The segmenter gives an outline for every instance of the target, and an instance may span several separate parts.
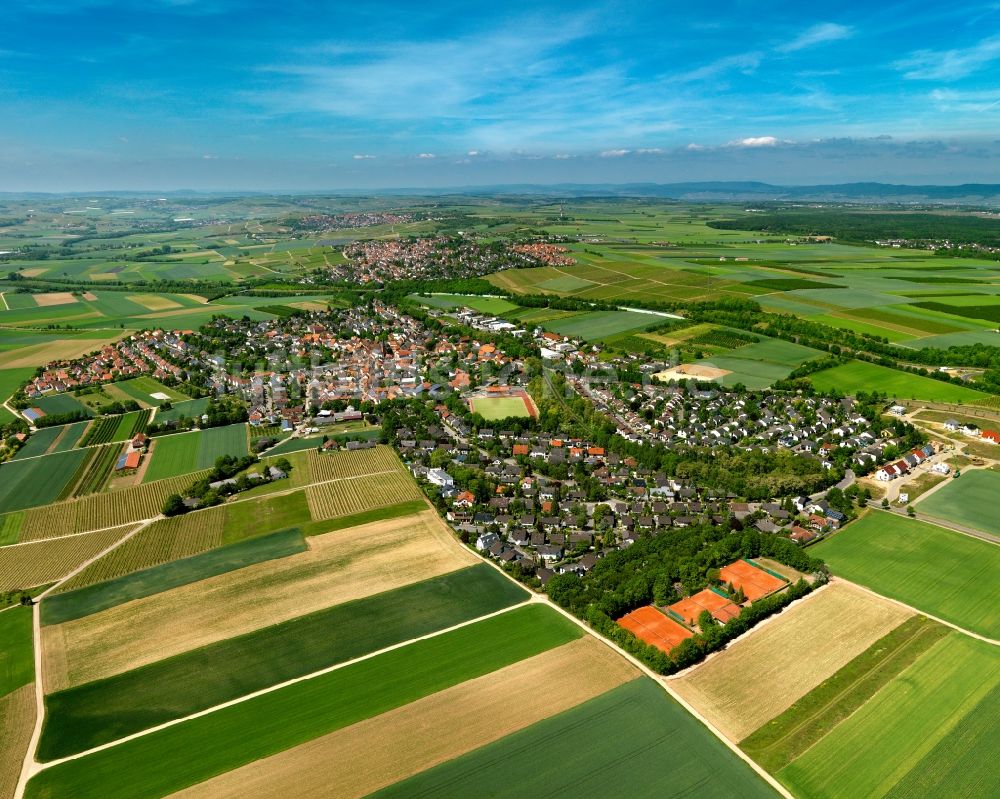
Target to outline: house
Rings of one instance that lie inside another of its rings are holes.
[[[499,536],[495,533],[483,533],[478,536],[475,545],[477,550],[482,552],[488,550],[495,545],[500,543]]]
[[[951,432],[955,432],[959,430],[960,425],[958,421],[954,419],[947,419],[944,423],[944,427],[947,431]]]
[[[429,469],[427,476],[428,481],[437,486],[445,488],[452,488],[454,485],[454,479],[443,469],[439,468]]]
[[[995,444],[1000,444],[1000,433],[992,430],[984,430],[981,435],[981,439],[988,443]]]
[[[946,475],[950,473],[950,468],[947,464],[943,463],[935,463],[931,468],[932,472],[943,475]]]

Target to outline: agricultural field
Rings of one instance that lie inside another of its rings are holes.
[[[583,634],[577,626],[557,613],[544,607],[530,606],[510,611],[364,660],[81,758],[52,766],[31,779],[26,795],[31,799],[60,796],[91,797],[162,796],[357,723],[576,640]],[[253,736],[244,735],[248,728],[256,730]]]
[[[22,368],[0,368],[0,424],[5,424],[13,420],[14,416],[2,403],[8,399],[24,382],[32,376],[35,371],[31,368],[20,367]],[[4,353],[4,349],[0,344],[0,358]]]
[[[150,462],[143,479],[144,483],[184,474],[211,467],[217,458],[224,455],[242,456],[248,453],[247,425],[237,424],[192,432],[158,436],[153,439],[149,455]]]
[[[996,535],[1000,535],[1000,518],[993,516],[994,506],[1000,496],[1000,473],[986,470],[965,471],[959,479],[951,479],[948,485],[928,496],[915,506],[919,513]]]
[[[168,657],[337,604],[372,595],[476,563],[478,558],[460,546],[432,510],[418,515],[374,523],[309,538],[306,552],[246,567],[118,606],[72,621],[42,628],[46,657],[46,686],[53,691],[121,673]],[[186,518],[205,515],[201,511]]]
[[[157,410],[155,418],[156,422],[161,424],[170,421],[175,421],[184,417],[189,418],[200,417],[206,410],[210,401],[209,397],[172,403],[172,407],[165,410],[161,408]]]
[[[188,397],[174,389],[168,387],[151,377],[144,376],[112,384],[104,388],[113,388],[139,403],[144,407],[157,407],[167,401],[174,403],[186,401]]]
[[[0,591],[30,588],[59,580],[101,552],[129,534],[133,526],[125,526],[81,535],[50,539],[36,542],[0,547]]]
[[[988,398],[987,394],[967,387],[944,382],[861,361],[851,362],[812,374],[808,378],[818,391],[836,391],[846,394],[877,391],[884,393],[897,400],[924,400],[938,402],[973,404]]]
[[[38,457],[16,460],[0,465],[0,513],[46,505],[56,501],[71,482],[90,454],[87,450],[78,449]]]
[[[410,299],[430,307],[449,310],[463,307],[467,307],[480,312],[499,316],[518,310],[520,306],[500,297],[496,298],[445,294],[441,295],[423,296],[411,295]]]
[[[53,415],[73,413],[82,413],[86,415],[92,415],[89,409],[72,395],[64,394],[51,394],[31,400],[30,407],[42,410],[45,415]]]
[[[136,434],[145,431],[149,418],[149,410],[141,410],[115,416],[103,416],[93,421],[81,443],[81,447],[115,442],[122,442],[130,440]]]
[[[833,573],[959,626],[994,639],[1000,638],[1000,612],[995,601],[995,575],[1000,567],[1000,546],[931,524],[881,511],[869,511],[867,515],[815,546],[812,551],[829,565]]]
[[[14,460],[37,457],[48,453],[63,432],[65,425],[38,429],[17,452],[14,456]]]
[[[32,641],[32,612],[26,608],[12,608],[0,613],[0,713],[0,740],[3,744],[0,748],[0,797],[13,798],[24,756],[27,751],[35,720],[34,659]]]
[[[996,738],[1000,725],[1000,649],[953,631],[932,645],[865,700],[857,710],[827,732],[809,748],[776,773],[779,779],[797,795],[816,797],[840,797],[896,795],[992,795],[997,782],[994,759]]]
[[[737,742],[781,712],[913,614],[909,611],[844,583],[834,583],[818,590],[793,605],[778,616],[677,679],[671,680],[671,687],[733,741]],[[755,675],[749,684],[744,678],[747,674]]]
[[[777,380],[785,378],[794,368],[807,361],[820,357],[822,353],[814,349],[779,339],[771,339],[761,337],[762,341],[714,355],[697,362],[700,366],[707,366],[724,370],[728,373],[723,375],[721,381],[724,386],[730,387],[740,383],[751,389],[764,389]]]
[[[662,324],[664,319],[659,316],[629,311],[593,311],[579,314],[566,318],[543,323],[545,329],[563,336],[582,339],[586,341],[596,341],[623,333],[644,330]]]
[[[527,592],[482,563],[365,598],[336,605],[193,650],[119,675],[52,694],[47,697],[48,716],[40,752],[43,760],[59,758],[177,717],[182,717],[256,691],[424,635],[509,607],[527,599]]]
[[[403,502],[420,499],[422,495],[419,489],[408,474],[398,471],[385,474],[370,475],[352,479],[347,478],[308,487],[305,491],[312,520],[319,521],[350,515],[381,506],[395,505]]]

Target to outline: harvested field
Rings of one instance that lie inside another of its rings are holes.
[[[718,380],[729,374],[728,370],[697,364],[683,364],[673,368],[662,371],[653,376],[662,381],[699,380]]]
[[[52,582],[60,579],[86,561],[127,534],[134,526],[125,526],[86,534],[0,548],[0,591],[28,588]]]
[[[150,294],[138,294],[134,295],[127,295],[127,299],[140,305],[151,311],[170,310],[182,307],[180,304],[165,296]]]
[[[114,333],[110,333],[106,339],[101,339],[78,337],[59,339],[21,347],[0,353],[0,368],[34,367],[48,363],[54,360],[73,359],[99,350],[105,342],[115,341],[126,335],[128,331],[119,331]]]
[[[640,675],[637,669],[591,635],[444,690],[281,753],[227,773],[177,794],[184,799],[255,796],[295,796],[304,799],[328,797],[331,784],[336,784],[338,797],[360,797],[472,750],[577,705]],[[354,766],[364,761],[363,770]]]
[[[460,547],[432,510],[415,516],[370,524],[310,539],[307,552],[222,575],[116,607],[67,623],[43,628],[43,643],[46,655],[46,689],[53,691],[126,671],[160,659],[351,600],[375,594],[478,562],[476,556]]]
[[[3,744],[0,748],[0,799],[9,799],[14,796],[24,757],[28,748],[35,721],[36,709],[34,683],[29,683],[0,698],[0,740]]]
[[[353,514],[377,507],[396,504],[421,498],[421,492],[407,473],[398,471],[385,474],[365,476],[354,479],[345,479],[307,487],[305,492],[312,518],[317,521]]]
[[[618,620],[618,624],[635,635],[641,640],[662,650],[668,654],[674,646],[686,639],[692,637],[693,633],[685,627],[669,618],[652,606],[645,606],[630,613]]]
[[[703,715],[733,741],[737,742],[780,713],[912,614],[908,611],[844,583],[834,583],[810,595],[670,684]]]
[[[77,302],[76,296],[69,292],[54,292],[50,293],[42,293],[33,295],[38,307],[48,307],[62,305],[73,304]]]
[[[786,587],[787,582],[744,560],[739,560],[720,569],[720,582],[731,585],[735,588],[742,590],[748,601],[752,602]]]

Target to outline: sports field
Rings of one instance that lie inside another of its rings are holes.
[[[1000,497],[1000,472],[985,470],[966,470],[959,479],[950,479],[947,485],[919,501],[915,508],[921,513],[985,532],[1000,535],[1000,516],[995,515],[997,502]]]
[[[213,466],[216,458],[225,455],[241,456],[248,454],[248,442],[245,424],[237,424],[192,432],[155,437],[150,454],[150,463],[143,478],[144,483],[184,474]]]
[[[645,606],[637,609],[617,620],[618,625],[631,632],[642,641],[658,648],[662,651],[668,653],[677,645],[687,638],[692,637],[693,633],[682,625],[667,616],[651,606]]]
[[[525,401],[522,397],[484,397],[470,400],[470,404],[473,411],[481,415],[486,421],[493,421],[512,417],[525,418],[531,415]]]
[[[580,705],[390,787],[376,794],[381,799],[400,797],[507,797],[542,796],[606,797],[704,797],[710,799],[769,797],[776,795],[769,786],[651,680],[641,677]]]
[[[806,751],[778,772],[778,778],[800,797],[853,797],[894,795],[949,796],[991,796],[997,784],[996,761],[996,737],[1000,727],[1000,648],[953,631],[936,643]],[[968,795],[956,790],[956,781],[972,790]],[[941,792],[924,793],[920,788],[936,785]],[[951,758],[959,752],[959,763]]]
[[[851,362],[809,375],[809,379],[818,391],[838,391],[848,395],[863,391],[878,391],[898,400],[919,399],[937,402],[962,403],[974,403],[989,397],[985,393],[965,387],[861,361]]]
[[[886,596],[897,599],[930,614],[994,639],[1000,638],[1000,609],[995,598],[996,576],[1000,571],[1000,547],[938,526],[881,511],[869,511],[867,515],[814,547],[815,555],[825,560],[834,574],[864,585]]]
[[[906,610],[844,583],[838,583],[818,590],[676,680],[671,680],[672,687],[735,743],[781,712],[912,614]],[[749,682],[745,678],[749,673],[754,677]]]
[[[393,650],[345,667],[84,757],[54,766],[33,778],[25,795],[30,799],[72,796],[76,799],[122,799],[126,797],[159,797],[409,703],[433,693],[489,673],[581,637],[581,629],[549,608],[532,605]]]

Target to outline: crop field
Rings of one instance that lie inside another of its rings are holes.
[[[771,788],[651,680],[640,677],[588,701],[376,793],[382,799],[393,797],[453,797],[478,796],[507,797],[554,795],[593,797],[624,795],[641,797],[696,796],[711,799],[775,796]],[[511,769],[510,764],[532,752],[544,752],[546,756],[532,761],[532,768]]]
[[[90,450],[85,469],[73,486],[72,493],[74,497],[80,497],[100,491],[104,485],[119,456],[121,449],[119,444],[107,444]]]
[[[1000,547],[935,525],[880,511],[870,511],[867,515],[814,547],[815,555],[825,560],[834,573],[957,625],[995,639],[1000,637],[1000,612],[995,601],[995,576],[1000,568]]]
[[[917,786],[940,783],[945,795],[954,795],[952,786],[943,781],[954,774],[966,785],[977,787],[973,795],[990,795],[991,791],[979,792],[990,783],[996,785],[995,742],[1000,723],[996,714],[1000,681],[1000,649],[953,631],[940,640],[810,748],[777,773],[780,780],[798,795],[821,797],[881,796],[891,792],[900,782]],[[962,751],[962,765],[969,771],[955,772],[956,763],[941,754]],[[952,736],[963,733],[959,741]]]
[[[211,398],[205,397],[206,398],[195,399],[172,403],[172,407],[168,409],[157,409],[155,420],[158,423],[163,423],[169,421],[175,421],[183,417],[191,418],[200,417],[206,410]]]
[[[25,512],[20,535],[20,541],[33,541],[136,522],[159,515],[166,497],[184,489],[206,473],[202,472],[110,492],[89,495],[76,500],[52,503],[42,507],[32,508]],[[85,455],[88,450],[75,450],[76,454]]]
[[[35,543],[13,545],[0,548],[0,591],[24,589],[53,582],[61,578],[127,534],[132,528],[127,526],[75,536],[56,538]]]
[[[495,315],[502,315],[508,312],[518,310],[519,306],[505,299],[499,297],[495,298],[457,295],[444,295],[424,296],[410,295],[411,299],[429,307],[448,309],[467,307],[483,313]]]
[[[787,376],[798,365],[821,356],[819,351],[808,347],[778,339],[763,339],[758,343],[754,343],[698,361],[698,365],[711,366],[725,370],[730,373],[723,376],[722,381],[723,386],[731,386],[740,383],[751,389],[762,389]]]
[[[48,695],[48,720],[39,752],[44,760],[55,759],[178,717],[182,717],[282,682],[517,604],[528,598],[527,593],[484,563],[369,597],[341,604],[196,649],[113,677]]]
[[[113,384],[115,388],[119,390],[145,407],[158,406],[168,400],[172,403],[187,401],[188,397],[173,389],[165,386],[154,378],[144,376]],[[152,395],[155,394],[166,395],[166,399]]]
[[[30,436],[28,440],[16,453],[13,460],[36,457],[46,454],[52,448],[56,441],[64,431],[62,426],[53,426],[55,427],[42,428]]]
[[[550,321],[543,324],[546,329],[558,334],[587,341],[597,341],[604,338],[626,332],[646,329],[663,323],[664,319],[659,316],[628,311],[593,311],[579,314],[569,318]]]
[[[20,533],[24,518],[24,511],[19,511],[0,515],[0,546],[17,543]]]
[[[461,546],[431,510],[417,516],[374,523],[309,539],[307,552],[249,566],[115,607],[72,621],[43,628],[48,688],[56,690],[120,673],[187,651],[334,605],[386,591],[479,562],[473,554]]]
[[[1000,493],[1000,473],[987,470],[966,471],[958,480],[953,479],[944,487],[922,500],[915,508],[921,513],[985,532],[1000,535],[1000,518],[992,515]]]
[[[200,784],[180,794],[187,799],[198,797],[238,797],[248,790],[257,795],[279,795],[288,790],[299,796],[323,795],[324,788],[335,781],[339,795],[361,797],[439,763],[445,762],[588,700],[639,676],[636,668],[588,635],[572,642],[422,698],[408,704]],[[558,684],[560,689],[549,696],[539,696],[539,687]],[[361,757],[366,764],[364,770],[349,767]],[[386,744],[390,741],[411,742],[404,748]],[[308,763],[324,763],[326,768],[310,769]]]
[[[129,440],[137,433],[144,431],[149,419],[149,413],[146,409],[115,416],[103,416],[94,421],[80,445],[88,446],[113,442],[121,442]]]
[[[41,624],[56,624],[77,619],[128,602],[251,565],[305,551],[306,545],[299,530],[293,528],[158,565],[77,589],[51,595],[41,605]]]
[[[217,458],[224,455],[242,456],[248,454],[248,442],[245,424],[238,424],[222,427],[210,428],[206,430],[154,437],[149,456],[150,462],[142,482],[148,482],[184,474],[211,467]]]
[[[5,424],[11,421],[15,416],[1,403],[10,397],[21,385],[25,381],[33,375],[34,369],[21,367],[23,368],[0,369],[0,424]],[[0,358],[4,353],[4,349],[0,345]]]
[[[394,472],[386,474],[377,474],[351,479],[344,479],[307,487],[305,493],[312,518],[317,521],[321,521],[354,514],[378,507],[393,505],[422,498],[422,494],[410,476],[402,472]]]
[[[31,407],[36,407],[40,409],[47,415],[63,414],[70,413],[79,412],[91,415],[90,410],[84,405],[71,395],[64,393],[59,394],[52,394],[31,400]]]
[[[3,696],[34,680],[34,664],[32,640],[32,610],[25,608],[12,608],[0,614],[0,639],[3,643],[3,647],[0,651],[0,696]]]
[[[12,369],[29,369],[32,374],[35,368],[55,360],[77,358],[100,349],[103,343],[117,341],[129,331],[91,330],[93,331],[63,331],[47,334],[31,334],[35,339],[33,343],[26,337],[15,339],[26,343],[7,349],[0,345],[0,367],[5,371]],[[9,340],[12,331],[4,330],[0,335],[0,341]],[[4,321],[5,313],[0,310],[0,324]]]
[[[583,634],[577,626],[551,609],[531,605],[397,649],[84,757],[48,768],[31,780],[26,795],[30,799],[71,795],[79,799],[162,796],[396,708],[575,640]],[[245,734],[247,728],[256,731],[252,737]]]
[[[737,742],[785,709],[911,615],[909,611],[848,585],[835,583],[801,600],[769,622],[671,683],[675,690],[733,741]],[[755,675],[749,684],[744,678],[747,674]]]
[[[470,400],[470,404],[474,412],[479,414],[489,421],[513,417],[526,418],[532,416],[525,401],[522,397],[483,397]]]
[[[847,394],[876,391],[884,393],[898,400],[920,399],[929,401],[972,404],[989,397],[981,391],[861,361],[851,362],[812,374],[808,378],[818,391],[837,391]]]
[[[391,471],[406,471],[401,462],[392,449],[386,446],[378,446],[374,448],[351,452],[345,451],[330,453],[307,452],[307,464],[310,482],[321,482],[368,474]]]
[[[34,458],[12,461],[0,465],[0,513],[30,508],[54,502],[67,487],[89,454],[86,450],[78,449]]]
[[[27,752],[34,727],[36,710],[34,685],[30,683],[0,697],[0,739],[4,744],[0,749],[0,797],[7,799],[14,796],[24,757]]]

